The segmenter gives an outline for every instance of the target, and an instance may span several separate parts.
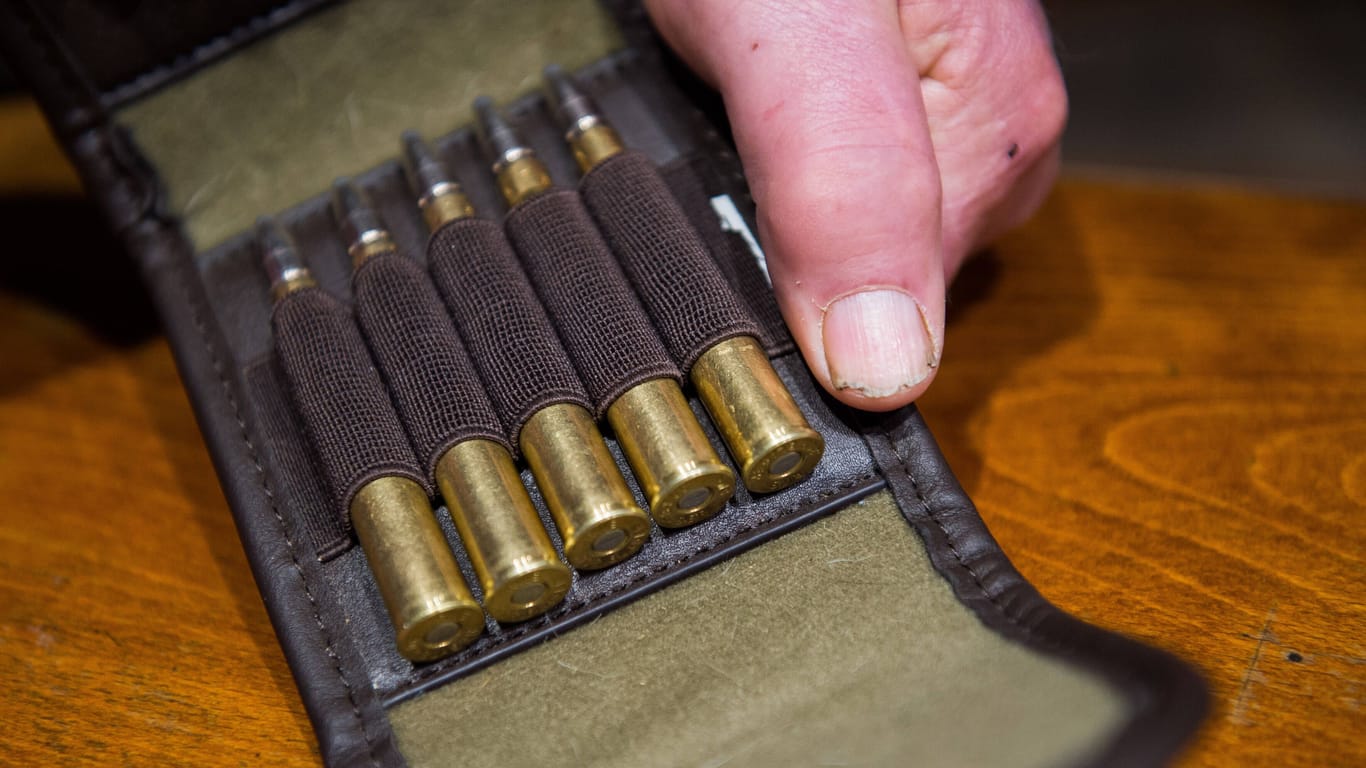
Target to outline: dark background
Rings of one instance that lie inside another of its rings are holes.
[[[1199,173],[1312,194],[1366,198],[1366,4],[1357,0],[1190,0],[1045,0],[1071,99],[1071,117],[1063,151],[1070,167],[1116,167]]]

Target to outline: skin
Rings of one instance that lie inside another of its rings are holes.
[[[968,254],[1028,218],[1039,206],[1055,179],[1068,103],[1043,12],[1034,0],[646,0],[659,32],[700,75],[721,92],[757,205],[760,231],[780,307],[809,365],[820,383],[843,403],[869,410],[889,410],[912,402],[929,387],[943,352],[945,286]]]

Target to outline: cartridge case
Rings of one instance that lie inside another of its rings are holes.
[[[616,131],[609,125],[594,116],[590,116],[573,127],[567,136],[572,151],[581,171],[586,173],[605,160],[622,152],[624,147]]]
[[[561,601],[571,585],[571,574],[549,541],[507,449],[491,440],[475,439],[460,442],[442,454],[435,469],[436,480],[482,587],[484,610],[499,622],[522,621],[543,613]]]
[[[355,494],[349,508],[352,524],[374,575],[396,633],[397,648],[404,657],[414,661],[436,660],[474,641],[484,629],[483,612],[465,584],[422,488],[408,477],[388,476],[370,481]]]
[[[565,556],[574,567],[587,570],[604,568],[628,558],[640,548],[649,536],[650,518],[640,509],[625,482],[589,412],[580,406],[562,403],[542,408],[530,417],[521,430],[519,444],[563,540]]]
[[[434,232],[450,221],[472,217],[475,211],[467,196],[454,183],[444,183],[424,193],[418,202],[428,231]]]
[[[545,167],[529,149],[520,154],[515,151],[496,164],[495,171],[501,193],[511,208],[524,200],[551,187],[552,182]]]
[[[317,283],[308,270],[293,270],[282,274],[279,278],[273,282],[271,287],[273,300],[278,302],[290,294],[305,288],[316,287]]]
[[[723,341],[713,346],[698,359],[690,372],[691,381],[740,468],[742,481],[753,492],[774,492],[798,482],[814,470],[824,451],[824,438],[809,425],[756,340],[743,336]]]
[[[635,386],[616,399],[607,410],[607,418],[646,496],[652,516],[660,526],[673,528],[686,526],[705,520],[718,512],[734,492],[734,474],[717,456],[677,384],[672,379],[655,379]]]

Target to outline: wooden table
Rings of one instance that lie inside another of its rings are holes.
[[[944,367],[922,408],[958,476],[1019,568],[1059,605],[1085,619],[1171,650],[1200,664],[1212,684],[1216,707],[1185,761],[1192,765],[1366,764],[1366,565],[1366,215],[1366,205],[1303,200],[1196,184],[1069,177],[1032,224],[968,267],[954,288]],[[311,732],[268,622],[164,341],[129,331],[112,340],[90,329],[123,326],[142,298],[78,280],[77,301],[24,273],[0,285],[0,668],[6,764],[311,765],[318,760]],[[71,196],[74,186],[26,105],[5,107],[0,194],[46,192]]]

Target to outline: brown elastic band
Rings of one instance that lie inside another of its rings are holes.
[[[736,294],[743,299],[748,310],[760,328],[760,341],[771,358],[794,351],[795,346],[789,334],[771,288],[755,258],[740,235],[722,229],[711,203],[711,195],[729,188],[708,157],[695,156],[673,162],[661,169],[661,174],[694,228],[708,247],[714,262]],[[738,195],[732,195],[733,202],[742,203]]]
[[[271,314],[277,350],[297,407],[314,442],[343,523],[349,528],[349,505],[354,494],[370,481],[383,476],[406,476],[430,490],[379,375],[349,312],[337,300],[318,288],[305,288],[282,299]]]
[[[588,397],[544,310],[526,278],[500,226],[483,219],[461,219],[448,224],[433,234],[427,247],[430,270],[485,385],[494,406],[508,430],[509,438],[514,447],[523,424],[536,412],[552,404],[571,403],[590,408]]]
[[[307,437],[307,428],[291,403],[285,376],[277,356],[267,356],[246,370],[246,381],[269,447],[268,468],[275,476],[276,501],[291,512],[302,524],[318,558],[325,562],[349,548],[351,541],[343,519],[335,513],[335,506],[321,474],[321,463]]]
[[[640,153],[628,152],[612,157],[586,174],[580,185],[583,200],[636,291],[674,360],[686,371],[706,351],[720,341],[738,336],[758,337],[760,331],[718,269],[703,242],[668,189],[652,162]]]
[[[679,380],[681,376],[575,191],[557,190],[539,195],[517,206],[507,217],[506,226],[509,237],[549,313],[572,360],[586,386],[599,418],[616,398],[639,383],[660,378]]]
[[[395,251],[372,256],[356,271],[353,280],[355,314],[422,464],[431,477],[440,458],[452,445],[477,437],[506,445],[504,431],[445,308],[422,267]]]

